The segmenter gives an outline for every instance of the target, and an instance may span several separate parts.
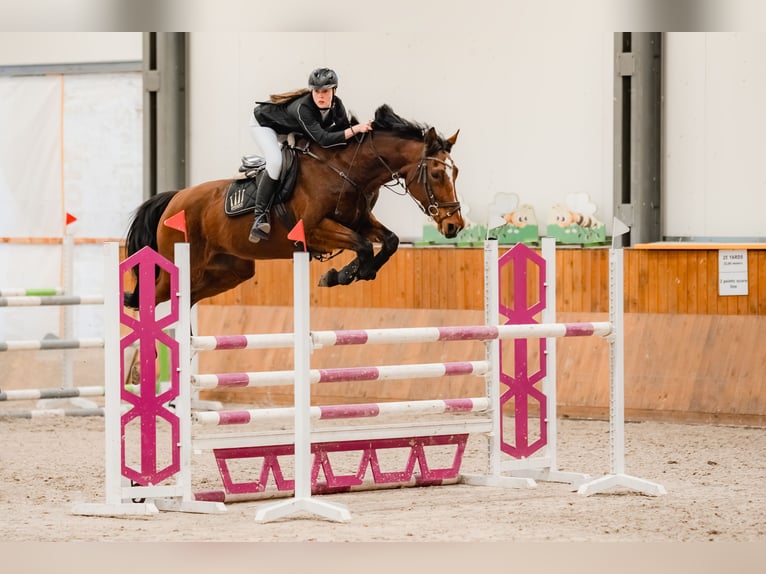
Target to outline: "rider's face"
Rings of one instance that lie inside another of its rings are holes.
[[[316,105],[321,109],[325,109],[330,107],[333,97],[334,89],[330,88],[326,89],[318,89],[312,90],[313,99]]]

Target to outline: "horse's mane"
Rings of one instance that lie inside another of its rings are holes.
[[[377,108],[372,125],[375,130],[385,131],[389,131],[404,138],[419,141],[424,141],[426,132],[431,128],[428,125],[404,119],[394,112],[392,108],[386,103]],[[439,133],[434,146],[437,149],[430,149],[426,152],[431,154],[443,149],[449,151],[450,146],[440,134]]]

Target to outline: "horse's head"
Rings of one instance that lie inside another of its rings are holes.
[[[406,183],[408,191],[421,207],[436,223],[440,232],[447,238],[454,238],[465,225],[461,212],[461,207],[457,197],[455,183],[458,173],[458,169],[451,157],[450,152],[460,130],[448,139],[441,138],[434,128],[429,128],[425,134],[423,153],[416,163],[407,166],[402,170],[406,176]]]
[[[399,139],[387,155],[392,160],[395,155],[398,159],[396,168],[403,177],[405,187],[424,212],[435,221],[440,232],[447,238],[454,238],[465,225],[461,212],[455,186],[458,170],[449,153],[457,138],[458,132],[446,139],[439,135],[434,128],[406,120],[397,115],[388,105],[384,104],[376,110],[373,126],[377,130],[390,133]],[[387,168],[389,167],[383,160],[379,151],[375,148],[375,153]],[[401,145],[402,139],[411,141],[409,145]],[[396,173],[394,178],[401,183]]]

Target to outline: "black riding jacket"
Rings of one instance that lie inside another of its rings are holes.
[[[274,129],[279,134],[287,134],[293,132],[301,132],[324,148],[345,145],[346,141],[343,131],[350,126],[346,110],[340,98],[333,96],[331,106],[323,120],[322,113],[313,100],[311,92],[284,104],[277,104],[269,102],[258,102],[254,109],[254,116],[260,125]]]

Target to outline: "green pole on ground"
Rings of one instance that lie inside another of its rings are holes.
[[[159,365],[157,385],[157,393],[159,394],[161,391],[160,383],[169,381],[171,380],[170,367],[170,361],[169,350],[167,346],[160,344],[158,347],[158,355]]]

